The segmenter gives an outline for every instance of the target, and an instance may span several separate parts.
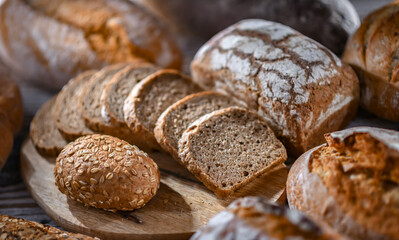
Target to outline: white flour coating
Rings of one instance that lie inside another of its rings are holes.
[[[315,128],[319,127],[325,120],[331,117],[331,115],[332,115],[340,110],[350,103],[350,102],[354,100],[354,98],[353,96],[349,96],[345,97],[343,95],[337,94],[332,101],[326,111],[327,112],[322,111],[319,116],[317,120],[313,123],[314,127]]]
[[[242,30],[248,30],[257,32],[268,36],[272,40],[276,41],[281,40],[290,35],[296,34],[297,32],[291,28],[275,22],[260,20],[254,19],[250,19],[248,20],[244,20],[240,22],[236,25],[237,29]]]

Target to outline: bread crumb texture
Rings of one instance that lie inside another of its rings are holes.
[[[127,211],[143,207],[156,193],[159,187],[160,181],[160,175],[158,167],[154,161],[144,152],[122,140],[108,135],[95,135],[82,137],[71,143],[66,146],[57,158],[54,172],[56,183],[60,191],[68,196],[68,198],[79,202],[85,205],[112,211],[120,210]]]

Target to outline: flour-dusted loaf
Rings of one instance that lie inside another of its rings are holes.
[[[287,196],[290,207],[300,210],[320,223],[326,225],[347,236],[351,239],[398,239],[399,231],[399,132],[371,127],[358,127],[337,132],[326,134],[327,143],[313,149],[305,153],[295,162],[290,171],[287,182]]]
[[[348,66],[344,64],[330,51],[316,42],[288,27],[280,24],[263,20],[251,19],[242,21],[226,29],[214,37],[199,50],[191,65],[192,75],[194,81],[204,88],[219,91],[246,103],[248,107],[257,111],[266,119],[269,125],[283,142],[291,156],[295,156],[322,142],[324,133],[340,129],[345,126],[355,116],[358,104],[359,92],[358,80],[353,70]]]
[[[171,154],[176,159],[178,159],[178,143],[183,133],[188,127],[192,123],[199,118],[206,114],[220,109],[239,105],[227,96],[211,91],[203,92],[190,95],[178,101],[166,109],[158,119],[154,131],[155,136],[157,141],[163,149]]]
[[[160,184],[160,173],[157,165],[148,155],[136,147],[129,144],[127,142],[111,136],[95,134],[94,135],[84,136],[69,144],[65,147],[57,158],[56,163],[54,168],[55,182],[61,192],[67,195],[69,199],[75,200],[85,205],[112,211],[120,210],[125,211],[129,211],[143,207],[156,193]]]
[[[399,39],[399,1],[393,1],[393,2],[373,12],[364,19],[360,27],[350,39],[347,44],[343,57],[343,61],[353,66],[359,77],[360,83],[360,103],[363,108],[380,117],[394,121],[399,122],[399,53],[398,49]]]
[[[242,108],[235,107],[231,107],[212,112],[203,116],[190,125],[179,140],[179,161],[183,165],[199,180],[209,189],[213,191],[219,198],[226,198],[237,189],[269,170],[273,167],[284,162],[288,156],[282,143],[277,139],[272,131],[262,117],[255,113]]]
[[[181,68],[181,55],[177,45],[162,23],[141,7],[127,0],[8,0],[0,2],[0,13],[2,30],[0,34],[0,57],[13,72],[17,73],[22,80],[40,84],[53,89],[59,89],[70,79],[79,73],[91,69],[98,69],[109,64],[121,62],[127,62],[140,58],[164,67]]]
[[[0,108],[0,147],[0,170],[2,169],[7,160],[7,159],[11,152],[13,144],[13,140],[14,140],[12,129],[10,125],[9,119],[7,114],[4,110]]]
[[[74,78],[69,81],[58,94],[54,109],[54,117],[56,125],[60,132],[67,141],[72,141],[81,136],[94,133],[93,131],[86,127],[82,115],[79,100],[85,86],[96,71],[90,70],[80,74]]]
[[[0,238],[3,240],[13,240],[17,239],[36,240],[77,240],[93,240],[99,238],[94,238],[80,234],[63,231],[53,227],[30,221],[5,215],[0,215]]]
[[[236,200],[232,203],[224,210],[219,213],[208,222],[207,225],[198,230],[189,240],[229,240],[233,239],[238,240],[266,240],[270,239],[277,240],[291,239],[300,240],[315,240],[342,239],[340,236],[326,233],[310,219],[301,213],[269,202],[264,197],[247,197]]]
[[[21,128],[23,121],[23,107],[21,94],[18,85],[9,77],[0,73],[0,109],[3,109],[8,116],[11,129],[15,135]]]
[[[54,110],[57,96],[55,96],[42,105],[42,106],[35,115],[30,125],[30,136],[34,145],[39,152],[43,155],[56,157],[67,144],[67,141],[63,137],[59,131],[56,125],[54,117]]]
[[[201,91],[201,89],[187,76],[175,70],[167,70],[160,70],[150,75],[137,84],[132,90],[126,99],[123,107],[125,121],[131,130],[137,135],[141,136],[142,142],[147,144],[149,148],[160,148],[154,136],[153,131],[158,118],[170,105],[190,94]]]
[[[87,127],[94,131],[101,132],[105,132],[109,129],[114,129],[116,126],[113,125],[108,118],[108,117],[102,114],[101,103],[101,97],[105,87],[117,73],[129,65],[124,63],[120,63],[105,67],[92,76],[87,84],[85,84],[83,91],[79,99],[79,104],[81,108],[81,113],[85,123]]]

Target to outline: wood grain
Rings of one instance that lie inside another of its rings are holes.
[[[274,202],[285,202],[285,183],[287,175],[287,169],[283,164],[268,174],[263,175],[250,184],[236,192],[233,196],[226,200],[220,200],[212,192],[208,190],[172,159],[160,153],[150,154],[158,164],[161,170],[161,186],[159,192],[144,208],[131,212],[121,212],[113,213],[93,208],[88,208],[76,202],[67,199],[55,186],[53,172],[55,158],[45,158],[39,155],[30,140],[26,140],[22,146],[21,155],[21,172],[25,182],[33,197],[49,216],[65,229],[71,231],[99,237],[103,239],[186,239],[213,216],[224,208],[231,202],[239,197],[249,195],[262,195]]]

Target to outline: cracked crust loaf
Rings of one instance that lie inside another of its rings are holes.
[[[279,138],[283,142],[291,156],[297,156],[309,149],[322,143],[324,133],[340,129],[347,125],[357,112],[359,93],[359,85],[357,77],[354,71],[326,48],[313,40],[286,26],[277,23],[255,19],[241,21],[219,33],[204,45],[197,53],[191,65],[192,80],[205,89],[212,89],[233,97],[246,103],[250,109],[256,110],[263,116]]]
[[[143,8],[127,0],[5,0],[0,4],[0,13],[2,30],[0,34],[0,56],[6,65],[19,75],[22,80],[37,83],[53,89],[59,89],[70,79],[79,73],[91,69],[98,69],[107,65],[122,62],[128,62],[140,58],[164,67],[169,67],[179,69],[181,65],[181,55],[176,43],[162,23]]]
[[[289,173],[287,184],[287,196],[290,207],[298,209],[318,221],[353,239],[397,239],[399,233],[399,132],[371,127],[358,127],[337,132],[326,134],[327,143],[311,150],[301,156],[294,164]]]
[[[21,94],[18,85],[10,78],[4,74],[0,74],[0,109],[3,109],[8,116],[9,120],[10,126],[14,134],[15,134],[21,129],[23,121],[23,107]]]
[[[301,213],[269,202],[264,197],[246,197],[237,200],[230,204],[226,209],[219,213],[208,222],[207,225],[198,230],[189,240],[205,240],[244,239],[262,240],[273,239],[281,239],[312,240],[343,239],[339,236],[326,233],[310,219]]]
[[[39,152],[43,155],[56,157],[67,144],[68,143],[63,137],[59,131],[55,123],[54,114],[54,110],[57,96],[55,96],[45,103],[38,111],[32,121],[30,125],[30,136],[34,145]]]
[[[55,182],[59,190],[72,200],[77,201],[87,206],[104,209],[110,211],[122,210],[123,211],[131,211],[143,207],[156,193],[160,185],[160,173],[157,165],[148,155],[136,147],[129,144],[125,141],[111,136],[95,134],[94,135],[84,136],[69,144],[65,147],[57,158],[54,168]]]
[[[159,70],[141,81],[132,89],[125,101],[123,109],[125,121],[128,126],[133,132],[135,134],[141,137],[143,143],[147,144],[149,148],[160,149],[153,132],[155,127],[156,122],[163,111],[167,109],[169,106],[188,95],[201,91],[201,89],[187,76],[175,70]]]
[[[395,1],[373,12],[364,19],[361,25],[348,42],[343,57],[343,61],[349,64],[354,68],[358,75],[360,80],[360,104],[363,108],[376,115],[383,118],[394,121],[399,122],[399,51],[398,47],[399,41],[399,2]]]
[[[158,119],[154,130],[154,134],[157,141],[164,150],[168,152],[176,159],[178,159],[178,143],[184,131],[187,129],[189,125],[202,116],[206,114],[220,109],[239,105],[228,97],[219,93],[211,91],[206,92],[202,92],[190,95],[178,101],[166,109]]]
[[[90,70],[80,74],[74,78],[69,81],[58,94],[54,109],[54,115],[55,123],[60,132],[65,139],[69,141],[72,141],[81,136],[94,133],[93,131],[86,127],[82,115],[79,100],[85,86],[90,79],[97,71]]]
[[[53,240],[93,240],[99,238],[94,238],[80,234],[63,231],[53,227],[45,225],[35,222],[9,216],[5,215],[0,215],[0,235],[2,240],[28,239]]]
[[[0,107],[0,147],[0,170],[2,169],[7,160],[7,159],[11,152],[14,138],[13,133],[11,129],[10,124],[7,113],[2,109]]]
[[[284,162],[287,157],[286,151],[282,143],[277,139],[272,131],[262,117],[255,113],[242,108],[234,107],[218,110],[203,116],[190,125],[179,140],[179,161],[184,166],[199,180],[209,189],[215,193],[219,198],[226,198],[233,192],[267,171],[275,166]]]

